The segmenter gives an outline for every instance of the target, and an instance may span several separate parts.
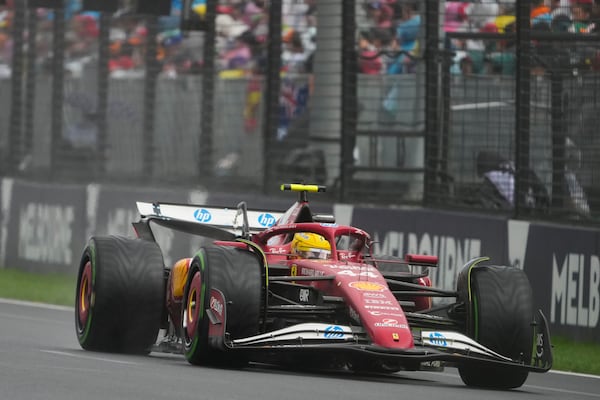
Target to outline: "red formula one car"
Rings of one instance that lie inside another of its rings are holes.
[[[516,268],[486,265],[484,257],[469,261],[459,274],[456,290],[433,288],[427,270],[438,266],[437,256],[408,254],[404,259],[372,254],[372,240],[368,233],[358,228],[336,224],[333,215],[319,215],[311,212],[306,193],[324,191],[320,185],[282,185],[282,190],[299,191],[299,200],[284,213],[248,210],[242,201],[236,209],[165,203],[137,203],[142,218],[133,224],[138,237],[134,239],[114,236],[92,237],[84,250],[78,273],[75,317],[77,337],[82,347],[87,350],[136,353],[155,351],[180,351],[191,364],[242,366],[252,361],[322,368],[325,360],[330,368],[346,368],[361,372],[393,372],[401,370],[424,370],[455,366],[466,385],[500,388],[514,388],[522,385],[530,372],[546,372],[552,367],[552,357],[549,332],[543,313],[533,311],[531,287],[524,272]],[[202,247],[192,257],[180,259],[173,267],[166,268],[152,229],[154,224],[211,239],[210,244]]]

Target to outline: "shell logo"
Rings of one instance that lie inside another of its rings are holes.
[[[360,281],[357,281],[349,283],[349,286],[358,290],[365,291],[383,291],[385,290],[385,286],[381,284],[374,282]]]

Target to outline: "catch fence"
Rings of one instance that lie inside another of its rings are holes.
[[[600,117],[600,37],[594,28],[599,10],[590,7],[587,23],[573,19],[573,8],[549,9],[543,20],[527,1],[489,2],[389,1],[227,1],[185,2],[183,11],[171,6],[169,15],[138,13],[133,2],[119,1],[117,12],[86,13],[80,0],[47,1],[56,8],[44,8],[35,0],[10,2],[0,7],[7,17],[0,34],[12,44],[1,41],[0,91],[0,141],[3,174],[28,179],[67,182],[110,182],[141,185],[153,184],[273,193],[282,181],[303,181],[329,185],[331,197],[344,202],[426,206],[495,212],[516,218],[536,218],[594,224],[600,209],[599,145],[596,133]]]

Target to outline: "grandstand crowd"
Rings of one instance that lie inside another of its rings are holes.
[[[225,0],[218,3],[216,21],[218,67],[225,75],[233,70],[237,76],[255,71],[263,66],[268,35],[268,12],[266,0]],[[158,17],[159,32],[156,38],[158,46],[158,57],[164,75],[173,76],[183,73],[198,73],[202,67],[203,34],[196,32],[182,32],[180,28],[181,0],[173,0],[171,16]],[[282,37],[283,43],[282,62],[284,71],[303,73],[309,69],[310,57],[315,48],[316,20],[316,0],[284,0],[282,9],[284,15]],[[145,50],[148,39],[147,19],[143,16],[134,14],[125,6],[112,16],[110,32],[110,55],[109,68],[113,76],[130,76],[143,71]],[[99,14],[82,10],[82,0],[66,0],[65,15],[67,25],[65,55],[66,68],[76,75],[89,62],[93,61],[97,53],[99,26]],[[38,32],[35,49],[39,66],[44,67],[52,56],[52,27],[54,14],[52,10],[40,8],[31,13],[37,20]],[[12,54],[12,26],[15,0],[8,0],[6,6],[0,6],[0,63],[3,67],[0,73],[9,74]],[[202,14],[206,12],[206,0],[194,0],[193,9],[195,13]]]
[[[453,73],[494,73],[513,76],[515,63],[513,40],[490,40],[453,38],[453,32],[496,33],[515,32],[516,16],[516,0],[472,0],[470,1],[444,1],[443,30],[445,37],[446,49],[453,51],[455,55],[451,69]],[[419,6],[422,2],[406,0],[384,0],[364,2],[365,17],[361,24],[358,40],[360,53],[360,72],[366,74],[393,74],[413,72],[416,60],[422,52],[418,37],[422,32]],[[548,31],[588,34],[600,32],[600,0],[531,0],[530,15],[532,29]],[[595,68],[598,64],[592,59],[590,65]]]
[[[357,11],[357,44],[359,52],[359,72],[365,74],[397,74],[414,72],[417,58],[422,54],[422,2],[415,0],[360,1]],[[516,0],[444,1],[443,31],[446,35],[446,47],[456,53],[452,71],[456,73],[498,73],[508,75],[514,73],[514,49],[510,40],[468,40],[452,38],[453,32],[486,32],[501,33],[514,31]],[[217,7],[216,25],[218,61],[217,65],[223,76],[237,77],[260,72],[264,65],[268,35],[268,0],[220,0]],[[312,56],[316,46],[317,0],[284,0],[282,12],[282,71],[288,73],[310,73],[312,66]],[[159,18],[158,51],[157,57],[164,76],[175,76],[186,73],[197,73],[202,70],[203,35],[196,32],[183,33],[180,29],[181,0],[172,0],[172,15]],[[123,7],[111,19],[109,68],[113,76],[130,76],[144,71],[144,57],[148,36],[147,20]],[[600,31],[600,0],[531,0],[531,28],[559,32],[593,33]],[[82,0],[65,0],[65,17],[67,23],[65,57],[67,70],[76,75],[97,56],[99,30],[98,13],[82,11]],[[35,49],[39,67],[47,66],[52,55],[52,40],[53,10],[40,8],[31,13],[37,20],[38,32]],[[15,0],[7,0],[6,5],[0,7],[0,76],[9,76],[12,54],[12,26]],[[206,12],[206,0],[194,0],[193,11],[199,14]]]

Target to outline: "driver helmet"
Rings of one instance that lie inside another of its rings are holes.
[[[331,249],[330,243],[322,236],[315,233],[303,232],[299,232],[294,235],[291,246],[292,254],[300,258],[317,259],[327,259],[330,257]]]

